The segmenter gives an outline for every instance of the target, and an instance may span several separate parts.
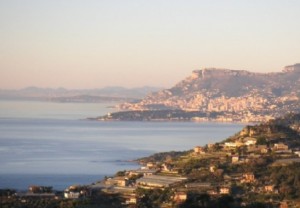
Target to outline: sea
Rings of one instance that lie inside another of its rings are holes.
[[[64,103],[29,101],[8,101],[0,100],[0,189],[9,188],[20,190],[26,190],[30,185],[51,186],[56,190],[63,190],[71,185],[88,185],[101,180],[106,176],[112,176],[118,171],[137,169],[141,167],[133,160],[160,152],[189,150],[196,146],[221,141],[241,130],[246,124],[232,123],[200,122],[156,122],[92,121],[85,118],[95,117],[116,111],[113,107],[117,103]]]

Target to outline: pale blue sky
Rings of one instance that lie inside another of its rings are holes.
[[[155,86],[170,87],[190,74],[192,70],[208,67],[216,67],[234,69],[241,69],[258,72],[276,72],[281,70],[284,66],[300,62],[300,1],[296,0],[165,0],[42,0],[0,0],[0,89],[19,88],[30,86],[78,88],[95,88],[118,85],[128,87],[150,85]]]

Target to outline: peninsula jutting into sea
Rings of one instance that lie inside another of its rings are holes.
[[[255,73],[242,70],[236,70],[209,68],[194,71],[192,75],[181,81],[172,88],[159,91],[150,94],[140,101],[136,102],[125,103],[118,106],[121,111],[102,116],[94,119],[102,120],[149,121],[159,120],[172,121],[180,120],[203,121],[240,122],[257,122],[266,121],[284,115],[288,112],[299,112],[300,106],[300,64],[297,64],[284,67],[283,71],[278,73]]]

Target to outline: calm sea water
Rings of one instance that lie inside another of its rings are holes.
[[[100,180],[106,175],[111,175],[120,170],[126,170],[138,168],[137,164],[128,161],[158,152],[166,151],[191,149],[195,146],[220,141],[242,129],[243,124],[207,123],[181,122],[100,122],[84,120],[84,118],[102,115],[113,110],[106,107],[114,104],[88,104],[66,103],[0,101],[0,188],[7,188],[26,189],[31,184],[52,186],[56,189],[63,189],[72,184],[88,184]]]

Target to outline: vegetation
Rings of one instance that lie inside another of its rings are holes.
[[[295,205],[300,197],[300,162],[291,162],[278,166],[274,166],[275,162],[281,159],[299,158],[291,150],[297,151],[300,147],[300,137],[298,127],[300,120],[300,115],[291,115],[284,119],[275,120],[265,123],[253,126],[247,126],[240,132],[229,138],[223,142],[217,143],[210,147],[206,146],[202,148],[203,154],[196,154],[191,151],[184,152],[177,154],[173,152],[167,153],[161,153],[139,160],[145,162],[164,163],[177,170],[179,174],[188,177],[187,183],[210,183],[213,188],[217,190],[224,184],[231,187],[230,195],[209,195],[205,190],[197,189],[188,193],[188,198],[182,203],[177,204],[178,207],[277,207],[281,201],[285,200]],[[256,144],[254,145],[225,148],[225,142],[229,142],[233,143],[238,142],[245,142],[247,138],[255,138]],[[274,147],[277,143],[285,145],[290,150],[277,153]],[[148,199],[153,199],[156,192],[147,192]],[[233,154],[239,156],[238,162],[233,162],[232,159]],[[253,179],[247,179],[244,175],[249,173],[253,175]],[[260,147],[267,149],[262,153]],[[213,171],[209,170],[211,166],[215,167]],[[183,188],[180,184],[177,188]],[[167,200],[163,203],[171,202]]]
[[[300,197],[300,163],[290,165],[286,166],[274,167],[269,170],[269,176],[270,180],[274,183],[276,187],[278,187],[279,192],[282,198],[289,199],[299,199]]]
[[[108,115],[102,116],[95,119],[104,120],[111,120],[132,121],[140,121],[159,120],[191,120],[196,117],[197,118],[204,118],[208,117],[214,119],[223,114],[222,112],[212,112],[208,114],[206,112],[198,111],[186,111],[177,109],[173,110],[167,109],[169,110],[146,110],[140,111],[136,110],[130,111],[124,111],[112,113]]]
[[[139,199],[138,204],[137,202],[137,207],[142,208],[151,208],[158,207],[165,202],[170,201],[173,195],[173,191],[172,190],[167,188],[163,190],[159,189],[146,189],[138,188],[136,191],[137,196]]]
[[[9,197],[5,197],[1,196],[0,201],[0,207],[3,208],[104,208],[108,207],[115,208],[119,208],[124,207],[121,202],[121,198],[117,195],[108,194],[102,193],[98,193],[92,197],[84,199],[64,199],[61,197],[57,198],[49,197],[51,198],[37,197],[18,197],[14,195]],[[7,190],[0,190],[1,194]]]
[[[157,153],[147,157],[141,158],[137,160],[138,162],[144,164],[149,162],[166,161],[175,160],[181,156],[186,155],[186,154],[191,151],[173,151],[169,152],[165,152]]]

